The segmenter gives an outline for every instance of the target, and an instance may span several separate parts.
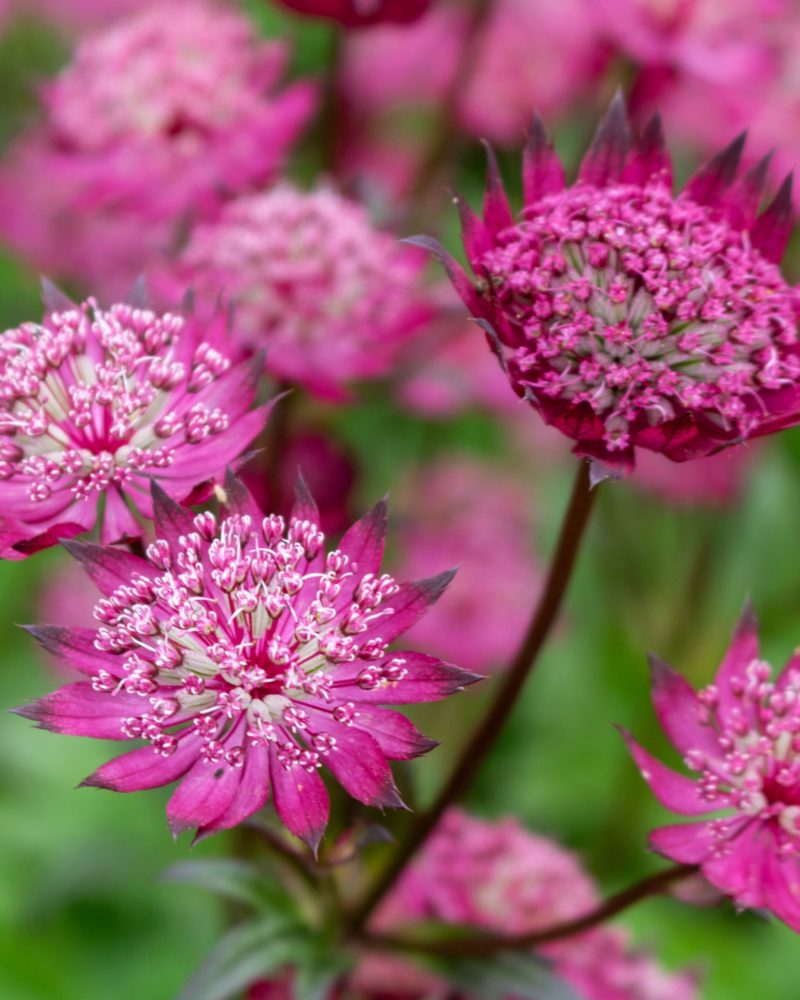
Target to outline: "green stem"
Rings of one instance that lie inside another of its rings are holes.
[[[464,794],[483,763],[511,712],[557,617],[593,505],[595,492],[591,489],[589,463],[581,461],[546,582],[531,620],[527,634],[513,662],[504,676],[488,711],[461,752],[450,777],[429,809],[418,815],[389,865],[350,915],[348,926],[351,933],[357,934],[366,926],[368,919],[438,823],[445,811]]]

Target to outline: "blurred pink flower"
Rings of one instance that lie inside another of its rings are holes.
[[[280,4],[300,13],[335,20],[348,27],[365,27],[386,22],[407,23],[418,19],[431,7],[432,0],[275,0]]]
[[[477,406],[502,416],[516,416],[524,406],[509,386],[507,379],[470,322],[465,322],[460,315],[457,319],[447,317],[438,322],[429,334],[413,344],[404,358],[401,379],[397,389],[397,397],[408,408],[430,418],[446,418]]]
[[[400,245],[394,237],[373,227],[363,207],[326,188],[305,193],[284,182],[268,192],[237,199],[225,206],[217,222],[196,227],[170,278],[179,292],[190,286],[202,297],[212,299],[222,290],[235,301],[234,332],[251,348],[266,348],[266,369],[279,379],[303,385],[313,393],[329,400],[344,400],[348,381],[385,375],[401,347],[419,332],[435,311],[421,281],[426,262],[420,251]]]
[[[674,812],[695,818],[693,822],[662,827],[650,835],[650,846],[657,852],[684,864],[697,864],[711,884],[734,900],[738,907],[766,909],[800,933],[800,663],[800,657],[795,652],[774,682],[770,665],[759,658],[757,623],[747,606],[713,683],[696,693],[681,675],[659,661],[653,660],[653,701],[659,722],[694,776],[686,777],[661,764],[625,733],[632,755],[660,804]]]
[[[428,655],[387,650],[443,593],[451,574],[403,585],[379,573],[386,525],[385,503],[378,504],[345,534],[338,549],[326,554],[316,506],[301,482],[292,517],[264,516],[240,482],[228,475],[223,488],[228,510],[220,522],[210,513],[194,515],[152,484],[156,535],[145,560],[120,549],[73,542],[67,544],[105,596],[95,607],[98,630],[41,626],[29,629],[44,647],[91,678],[65,687],[17,711],[46,730],[105,739],[146,740],[149,744],[105,763],[83,784],[126,792],[179,783],[166,808],[173,834],[195,827],[199,837],[235,826],[264,806],[271,791],[276,813],[290,831],[316,849],[328,822],[329,798],[318,769],[325,765],[348,793],[360,802],[383,808],[401,805],[388,761],[414,758],[434,747],[402,714],[379,706],[438,700],[477,680],[476,676]]]
[[[458,565],[458,573],[431,620],[423,620],[409,633],[420,647],[437,655],[447,655],[467,668],[479,672],[505,667],[522,640],[542,581],[533,547],[533,500],[523,487],[494,465],[466,458],[447,458],[424,470],[407,488],[408,501],[399,535],[398,564],[402,576],[426,575],[439,565]]]
[[[173,4],[152,6],[80,42],[72,63],[43,91],[44,120],[11,149],[0,180],[0,235],[41,269],[84,283],[93,278],[112,284],[116,294],[176,238],[178,224],[213,215],[223,199],[273,179],[315,104],[313,87],[301,82],[274,94],[288,56],[284,44],[259,41],[249,20],[231,9],[201,0],[180,0]]]
[[[671,193],[671,165],[657,118],[632,143],[622,99],[618,98],[599,130],[573,186],[566,188],[563,169],[537,119],[524,159],[525,207],[519,222],[514,221],[493,156],[482,219],[460,200],[465,249],[475,277],[473,281],[434,241],[419,239],[441,259],[472,315],[483,323],[512,385],[545,419],[575,441],[574,453],[597,460],[606,473],[621,474],[632,472],[637,448],[660,452],[674,461],[687,461],[797,423],[800,418],[800,352],[797,328],[800,292],[784,280],[778,266],[791,230],[791,182],[787,180],[772,205],[756,218],[766,163],[736,180],[743,141],[734,143],[698,172],[680,196]]]
[[[6,9],[15,16],[37,17],[59,26],[74,29],[82,29],[111,21],[121,16],[129,14],[141,8],[143,0],[4,0],[5,7],[0,3],[0,13]]]
[[[717,454],[686,463],[676,463],[655,452],[642,450],[637,457],[636,467],[631,478],[631,484],[653,494],[657,498],[680,507],[703,506],[719,507],[732,504],[737,501],[758,457],[760,451],[754,444],[747,447],[727,449]]]
[[[374,929],[386,931],[413,920],[430,919],[477,926],[496,933],[518,934],[532,932],[590,911],[599,902],[594,884],[573,855],[554,842],[528,832],[513,819],[491,822],[475,819],[458,810],[451,809],[376,915]],[[648,955],[631,949],[625,931],[603,927],[541,947],[540,954],[553,962],[556,972],[577,989],[584,1000],[692,1000],[698,995],[694,978],[686,973],[668,974]],[[387,983],[385,958],[367,958],[354,976],[366,996]]]
[[[206,323],[193,315],[159,314],[122,303],[101,310],[93,299],[78,306],[54,298],[42,325],[28,323],[2,333],[0,349],[0,556],[14,560],[98,525],[104,543],[140,536],[144,528],[133,512],[150,518],[149,480],[157,479],[172,497],[182,500],[225,469],[263,428],[269,407],[250,410],[256,394],[257,374],[252,364],[233,364],[226,352],[226,321],[220,313]]]
[[[586,6],[598,29],[616,50],[632,61],[637,69],[631,102],[638,117],[658,110],[674,138],[709,153],[747,128],[750,151],[760,157],[775,149],[775,165],[782,172],[800,168],[800,141],[796,140],[798,105],[797,53],[800,42],[800,7],[792,0],[665,0],[656,4],[649,0],[594,0]]]
[[[406,115],[417,121],[421,112],[435,112],[454,85],[468,33],[469,10],[466,4],[442,2],[412,28],[385,27],[346,40],[340,91],[346,114],[340,152],[342,169],[350,176],[361,176],[389,192],[406,193],[411,186],[422,152],[419,142],[408,138],[421,130],[403,127]],[[472,58],[472,68],[458,94],[456,112],[464,129],[476,136],[511,145],[521,138],[535,109],[556,117],[564,114],[581,99],[589,96],[605,65],[607,46],[600,42],[591,17],[586,17],[583,0],[497,0]]]

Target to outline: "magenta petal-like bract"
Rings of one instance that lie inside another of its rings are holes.
[[[670,162],[657,118],[638,136],[632,134],[619,96],[601,125],[573,185],[569,187],[540,121],[534,122],[524,162],[525,205],[518,221],[512,222],[492,158],[483,220],[459,200],[465,248],[475,279],[469,284],[456,264],[436,249],[468,309],[484,326],[513,386],[545,419],[575,441],[575,451],[618,475],[632,471],[638,448],[656,451],[677,462],[693,459],[800,422],[800,292],[782,277],[778,265],[788,238],[791,219],[791,182],[787,180],[761,216],[754,214],[765,179],[765,163],[738,179],[744,138],[740,137],[702,169],[679,196],[672,193]]]
[[[41,325],[29,322],[0,335],[0,558],[17,559],[98,525],[105,544],[142,535],[141,518],[152,516],[149,481],[154,480],[177,501],[188,499],[195,488],[222,474],[263,428],[269,407],[254,408],[259,365],[235,363],[227,341],[226,318],[220,311],[203,322],[198,316],[156,312],[122,303],[103,310],[91,299],[77,306],[67,302],[47,314]],[[101,590],[108,581],[116,586],[135,571],[148,575],[150,567],[133,555],[109,550],[82,549],[91,575]]]
[[[661,804],[675,813],[693,818],[692,822],[663,827],[650,834],[651,848],[680,863],[699,864],[705,877],[720,891],[732,897],[739,907],[766,908],[800,933],[800,660],[793,656],[775,681],[770,666],[759,658],[756,623],[751,610],[747,606],[714,682],[696,693],[678,673],[656,660],[653,665],[653,700],[659,720],[693,774],[690,778],[663,766],[625,734],[633,758]]]
[[[82,543],[69,545],[105,596],[95,606],[98,631],[43,627],[29,629],[45,648],[91,678],[65,687],[18,711],[51,731],[149,743],[100,767],[84,784],[124,791],[156,787],[182,778],[167,807],[172,832],[193,828],[200,836],[239,824],[272,797],[277,814],[289,830],[316,848],[327,824],[329,802],[320,771],[324,766],[357,801],[383,808],[401,806],[388,761],[410,759],[434,747],[402,714],[379,706],[440,699],[475,681],[477,676],[424,654],[388,651],[388,643],[420,617],[442,592],[450,574],[400,587],[390,575],[378,575],[386,525],[385,504],[379,504],[346,533],[339,549],[326,553],[316,507],[302,483],[290,518],[262,514],[242,485],[229,474],[222,487],[229,508],[220,521],[210,513],[194,515],[153,484],[156,540],[148,546],[146,560],[118,550]]]

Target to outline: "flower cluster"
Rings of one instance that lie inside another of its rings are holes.
[[[173,833],[196,827],[199,837],[238,824],[264,805],[270,793],[277,813],[288,829],[316,849],[328,821],[328,794],[318,770],[324,766],[354,799],[382,808],[402,805],[386,760],[407,760],[434,747],[404,716],[380,705],[437,700],[476,680],[476,676],[420,652],[390,652],[388,646],[419,619],[444,590],[452,573],[403,586],[379,572],[385,532],[385,505],[379,504],[345,534],[338,548],[326,554],[315,505],[302,487],[289,520],[260,512],[243,486],[229,475],[224,486],[229,512],[219,520],[210,512],[194,515],[153,486],[156,537],[143,559],[120,550],[79,543],[69,544],[104,595],[95,608],[98,629],[31,628],[43,646],[92,679],[69,685],[18,711],[48,730],[107,739],[146,740],[148,744],[102,765],[84,784],[127,792],[181,781],[166,808]]]
[[[185,500],[204,482],[221,474],[263,427],[268,408],[250,409],[256,395],[257,373],[252,364],[234,363],[226,345],[226,320],[221,313],[204,322],[194,315],[158,314],[150,309],[121,303],[104,310],[92,299],[75,306],[50,289],[51,308],[42,324],[26,323],[0,335],[0,551],[3,558],[17,558],[99,524],[105,543],[140,536],[144,528],[134,515],[152,516],[148,482],[156,479],[172,498]]]
[[[768,909],[795,930],[800,932],[800,657],[793,655],[775,681],[769,664],[759,658],[757,626],[752,612],[747,607],[713,683],[696,693],[678,672],[653,660],[653,702],[661,725],[695,776],[687,778],[660,763],[625,734],[633,757],[661,804],[680,815],[706,818],[656,829],[650,836],[651,848],[677,861],[700,866],[705,877],[722,892],[732,897],[738,906]]]
[[[230,201],[216,222],[197,226],[170,279],[181,291],[188,286],[213,298],[221,287],[235,300],[234,329],[246,346],[266,349],[266,367],[277,378],[299,383],[323,398],[341,399],[348,380],[384,375],[401,346],[423,327],[434,311],[420,283],[425,257],[412,248],[399,246],[393,237],[372,227],[364,207],[324,187],[307,194],[284,182],[270,191]]]
[[[223,197],[250,189],[274,177],[316,104],[313,86],[300,82],[274,94],[288,59],[285,44],[259,41],[248,18],[206,0],[178,0],[165,18],[160,5],[153,5],[80,42],[73,60],[44,92],[43,123],[21,138],[6,167],[0,188],[3,236],[42,269],[83,282],[100,276],[117,292],[170,246],[178,222],[216,212]],[[47,186],[29,188],[31,178],[47,178]]]
[[[533,128],[525,158],[525,206],[521,219],[514,222],[493,160],[483,221],[461,202],[465,247],[476,279],[473,285],[450,258],[444,260],[471,313],[482,321],[515,389],[551,423],[577,442],[574,450],[618,474],[633,469],[636,447],[661,452],[676,462],[694,458],[798,422],[800,418],[798,334],[800,292],[783,279],[777,265],[788,238],[791,219],[790,182],[784,184],[770,208],[756,216],[767,164],[762,163],[737,180],[742,141],[738,140],[701,170],[677,198],[670,192],[671,169],[657,119],[631,144],[623,103],[618,99],[601,127],[573,187],[565,187],[563,171],[539,123]]]

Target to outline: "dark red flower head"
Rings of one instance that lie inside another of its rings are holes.
[[[474,282],[432,240],[417,240],[439,254],[473,316],[482,323],[514,389],[549,422],[576,441],[575,453],[595,459],[614,475],[632,471],[636,447],[660,452],[676,462],[706,456],[723,448],[797,423],[800,418],[799,290],[785,281],[778,267],[791,227],[791,178],[787,178],[769,208],[757,214],[768,167],[766,160],[740,175],[743,135],[701,169],[678,196],[672,193],[671,164],[657,117],[637,137],[631,134],[621,96],[603,122],[572,186],[565,185],[564,173],[540,122],[535,120],[524,158],[524,210],[515,222],[492,153],[482,220],[459,198],[465,244]]]

